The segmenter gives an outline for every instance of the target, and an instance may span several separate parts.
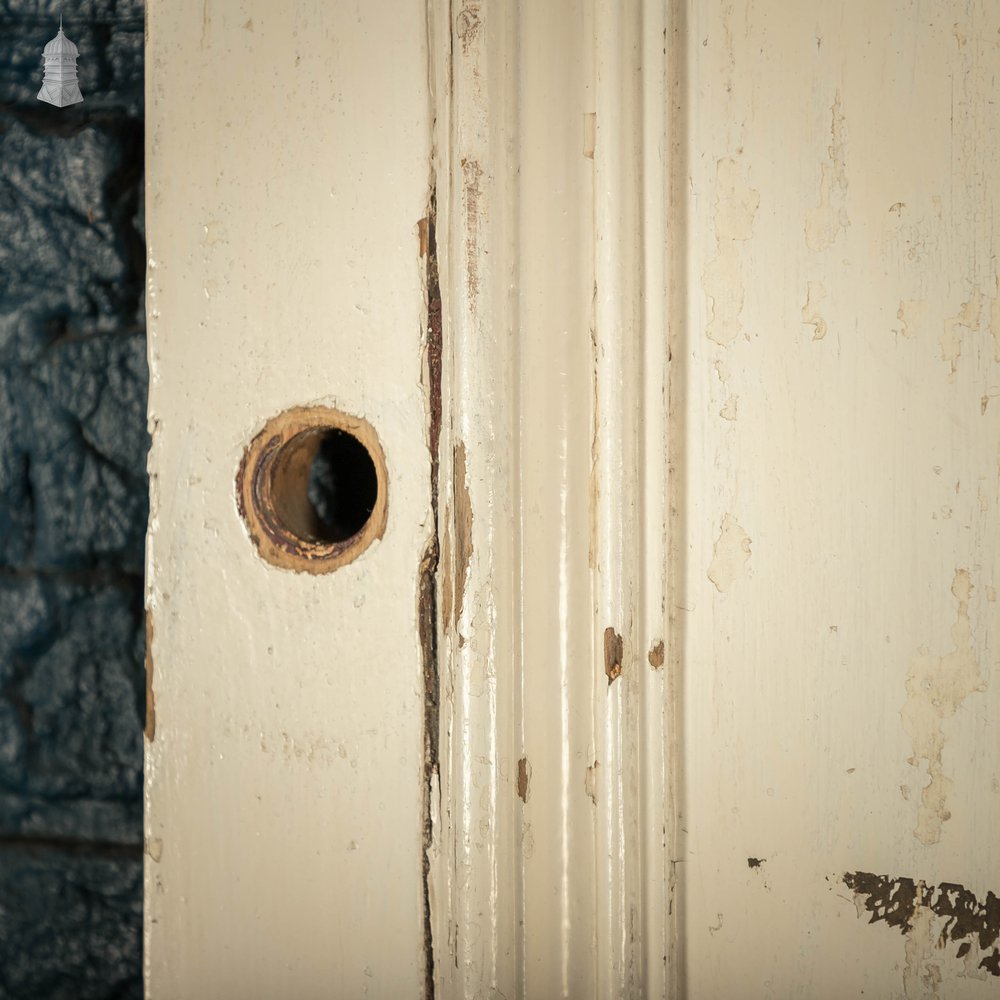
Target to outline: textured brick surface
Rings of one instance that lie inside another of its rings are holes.
[[[0,517],[0,566],[77,570],[113,567],[134,575],[142,572],[146,507],[145,456],[148,442],[145,427],[146,346],[141,334],[96,336],[77,341],[68,338],[45,352],[35,363],[0,367],[0,485],[6,497]]]
[[[40,849],[0,849],[0,940],[3,944],[3,959],[0,963],[0,1000],[140,1000],[143,987],[135,965],[141,949],[141,858],[131,857],[98,857],[50,848]],[[24,921],[24,913],[45,914],[44,920]]]
[[[133,223],[140,177],[135,159],[141,155],[141,125],[134,123],[87,124],[73,134],[39,133],[13,115],[0,116],[0,230],[5,234],[0,244],[0,363],[32,362],[47,345],[63,336],[108,332],[141,325],[143,243]]]
[[[143,677],[137,666],[143,647],[142,613],[134,588],[123,586],[91,586],[38,578],[0,580],[0,678],[5,696],[0,705],[0,834],[33,835],[137,844],[141,814],[141,732]]]
[[[0,998],[120,998],[141,996],[141,861],[143,662],[142,568],[147,501],[146,480],[143,182],[143,4],[135,1],[81,0],[70,7],[50,0],[0,0],[0,651]],[[42,47],[55,33],[62,12],[66,34],[78,45],[82,104],[60,109],[38,101]]]

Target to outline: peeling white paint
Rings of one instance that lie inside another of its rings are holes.
[[[808,248],[815,252],[825,251],[831,247],[839,235],[845,231],[850,224],[846,205],[848,184],[845,159],[846,155],[846,128],[840,91],[838,90],[831,108],[830,143],[828,147],[828,161],[822,163],[819,196],[819,203],[806,214],[805,237]]]
[[[723,519],[719,535],[714,545],[713,556],[707,575],[719,592],[726,592],[744,572],[751,555],[751,545],[752,541],[740,525],[734,515],[727,513]]]
[[[902,976],[903,993],[906,1000],[931,1000],[939,997],[942,980],[941,962],[937,959],[935,917],[931,910],[918,905],[913,918],[912,925],[905,938],[905,963]]]
[[[927,312],[927,301],[922,299],[901,299],[897,310],[896,317],[900,322],[900,327],[894,331],[908,339],[915,338]]]
[[[952,817],[947,803],[954,783],[944,769],[943,755],[947,740],[944,722],[956,713],[970,693],[985,690],[985,681],[976,654],[969,614],[969,604],[973,588],[969,570],[956,569],[950,592],[958,602],[956,619],[951,628],[952,651],[936,657],[924,645],[913,660],[906,684],[907,700],[900,712],[904,729],[912,741],[913,752],[908,762],[914,766],[926,763],[928,780],[922,791],[914,836],[924,845],[940,842],[943,824]]]
[[[978,332],[981,327],[984,298],[982,291],[976,286],[972,291],[968,300],[962,303],[960,310],[956,315],[945,320],[940,340],[942,360],[949,363],[950,373],[953,377],[956,372],[963,345],[964,334]]]
[[[814,341],[822,340],[827,334],[827,322],[819,313],[819,304],[826,296],[825,286],[820,282],[810,281],[808,283],[806,299],[801,311],[803,325],[812,325],[814,331],[812,337]]]
[[[684,3],[674,185],[680,204],[668,216],[684,248],[684,266],[671,273],[674,300],[671,411],[684,434],[669,455],[676,477],[672,603],[682,715],[683,821],[676,866],[686,992],[690,997],[903,997],[904,935],[863,919],[824,878],[863,863],[936,883],[961,880],[981,896],[998,891],[1000,800],[995,732],[1000,700],[995,682],[1000,572],[1000,379],[994,319],[1000,237],[1000,136],[995,105],[1000,6],[990,0],[872,3],[861,0],[756,0],[746,3]],[[968,979],[966,956],[937,947],[941,917],[929,933],[918,925],[911,951],[910,1000],[934,993],[951,1000],[985,1000],[997,983]],[[722,181],[754,193],[750,239],[720,244],[716,212]],[[768,892],[756,878],[745,885],[746,857],[767,857]],[[948,593],[958,566],[969,574],[968,599]],[[706,305],[722,270],[727,284],[714,315]],[[949,319],[956,365],[942,358],[941,338]],[[914,737],[897,713],[908,703]],[[738,420],[721,415],[738,395]]]
[[[989,995],[921,915],[907,939],[861,920],[826,877],[863,862],[997,890],[1000,793],[990,735],[1000,707],[989,677],[1000,561],[994,521],[1000,472],[996,134],[993,87],[1000,8],[987,0],[940,0],[928,19],[913,0],[565,3],[301,6],[257,2],[236,13],[196,0],[169,13],[151,3],[151,230],[158,262],[149,290],[154,442],[150,564],[171,586],[154,585],[160,724],[147,766],[152,995],[228,994],[224,955],[239,954],[239,996],[267,999],[312,987],[405,996],[415,989],[425,942],[419,866],[425,856],[437,997],[690,997],[899,996],[972,1000]],[[329,580],[322,595],[245,565],[228,482],[248,426],[302,391],[359,409],[383,431],[398,498],[377,566]],[[399,594],[429,536],[419,361],[423,265],[406,240],[426,211],[433,128],[446,357],[440,517],[453,519],[466,480],[471,545],[444,524],[442,564],[468,573],[460,624],[441,638],[441,769],[424,787],[413,601]],[[219,107],[256,95],[253,135],[219,148]],[[623,638],[622,670],[609,686],[599,642],[609,625]],[[346,628],[354,669],[331,672],[331,651]],[[309,18],[316,46],[300,63],[295,32]],[[308,818],[293,834],[316,842],[289,852],[288,815]],[[531,760],[530,794],[517,795],[520,759]],[[747,859],[767,857],[767,879],[746,876]],[[646,649],[663,636],[663,666],[647,666]],[[366,925],[352,908],[358,899],[382,908]],[[187,228],[161,243],[157,228],[174,218]],[[261,70],[276,82],[275,97],[257,94]],[[168,397],[185,418],[157,423]],[[155,31],[170,17],[170,47]]]
[[[738,396],[732,395],[727,398],[725,403],[719,413],[720,417],[728,421],[736,421],[738,414]]]
[[[716,164],[715,204],[714,217],[716,256],[706,265],[702,278],[702,285],[709,304],[709,321],[705,331],[708,338],[722,346],[730,345],[742,332],[741,319],[745,295],[741,270],[742,245],[752,238],[754,221],[760,202],[759,192],[748,186],[744,179],[744,169],[734,157],[722,157]]]

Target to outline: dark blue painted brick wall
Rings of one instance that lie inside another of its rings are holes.
[[[143,620],[142,605],[143,544],[147,511],[145,397],[143,170],[143,7],[140,0],[0,0],[0,998],[99,1000],[141,997]],[[37,101],[43,45],[55,34],[61,12],[67,36],[77,44],[83,104],[61,110]]]

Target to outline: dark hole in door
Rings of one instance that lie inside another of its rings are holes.
[[[367,522],[374,508],[378,493],[378,477],[373,461],[364,445],[349,433],[338,429],[323,432],[309,470],[307,495],[316,517],[312,530],[319,542],[338,542],[347,540],[359,532]]]

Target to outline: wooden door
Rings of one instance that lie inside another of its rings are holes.
[[[996,251],[1000,10],[988,0],[677,0],[337,3],[150,3],[147,74],[152,515],[149,546],[150,718],[147,747],[147,987],[149,996],[336,997],[987,997],[1000,970],[999,870],[992,834],[1000,822],[1000,754],[994,729],[1000,478],[1000,289]]]

